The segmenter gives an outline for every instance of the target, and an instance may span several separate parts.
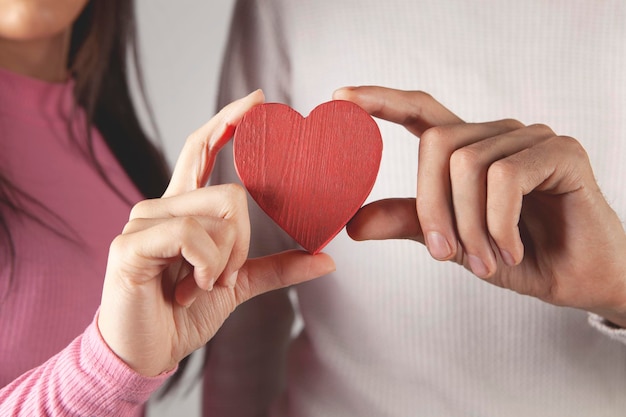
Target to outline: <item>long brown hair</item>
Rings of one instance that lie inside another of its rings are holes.
[[[75,82],[74,93],[77,104],[83,108],[87,117],[87,128],[95,126],[131,180],[146,198],[155,198],[162,195],[169,179],[169,171],[163,154],[148,137],[141,125],[130,94],[128,71],[131,62],[134,66],[137,80],[147,108],[151,116],[150,107],[145,99],[138,51],[134,7],[134,2],[129,0],[90,0],[74,24],[72,30],[70,48],[67,65]],[[27,195],[12,184],[9,179],[0,172],[0,208],[6,209],[33,218],[17,204],[18,198],[36,202],[35,197]],[[0,253],[0,259],[7,259],[0,267],[9,268],[8,276],[12,278],[16,255],[15,247],[6,221],[0,210],[0,241],[4,253]],[[88,129],[88,157],[104,179],[121,198],[126,198],[115,189],[95,157],[92,137]],[[169,382],[168,388],[176,385],[187,362],[185,359],[180,365],[179,370]]]
[[[130,94],[127,72],[129,55],[138,73],[140,73],[133,2],[126,0],[91,0],[73,26],[68,65],[75,80],[75,96],[79,105],[85,109],[89,121],[98,128],[111,150],[133,182],[146,198],[159,197],[164,191],[170,176],[163,156],[149,139],[140,125]],[[139,85],[143,86],[140,75],[138,75]],[[93,150],[89,148],[94,161]]]

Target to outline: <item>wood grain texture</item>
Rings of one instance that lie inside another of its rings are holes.
[[[382,154],[382,139],[377,125],[370,115],[353,103],[345,101],[332,101],[320,105],[306,118],[288,106],[276,103],[268,103],[254,107],[245,116],[236,130],[234,138],[234,159],[237,172],[243,184],[257,204],[282,228],[304,248],[311,253],[317,253],[337,235],[361,206],[371,191],[377,175]]]

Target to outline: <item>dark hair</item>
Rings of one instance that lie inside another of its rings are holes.
[[[137,71],[140,88],[142,86],[139,65],[133,2],[126,0],[91,0],[73,26],[68,65],[75,80],[75,96],[78,103],[86,111],[88,120],[97,127],[109,147],[133,182],[147,199],[159,197],[164,191],[170,177],[164,157],[148,138],[141,126],[135,111],[129,90],[127,71],[129,52]],[[90,137],[90,155],[96,164],[91,143]]]
[[[164,156],[148,137],[142,128],[136,113],[130,93],[127,69],[130,57],[135,67],[138,84],[145,99],[138,53],[133,0],[90,0],[73,25],[67,65],[75,82],[74,93],[77,104],[84,109],[87,119],[89,158],[102,177],[121,198],[128,201],[112,184],[95,157],[90,127],[95,125],[108,146],[132,181],[146,198],[156,198],[163,194],[169,179],[169,172]],[[29,196],[12,185],[9,179],[0,172],[0,207],[30,217],[16,202],[18,197],[34,201],[34,197]],[[6,219],[0,214],[0,242],[5,243],[2,255],[10,261],[4,264],[12,275],[16,255],[15,248]],[[178,382],[187,362],[183,360],[178,371],[168,383],[167,391]],[[146,101],[147,110],[151,113]]]

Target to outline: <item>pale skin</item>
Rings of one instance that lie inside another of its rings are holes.
[[[67,79],[66,61],[69,50],[69,43],[72,24],[87,4],[87,0],[0,0],[0,66],[14,72],[51,82],[59,82]]]
[[[401,124],[420,138],[418,198],[380,200],[361,209],[348,226],[348,233],[357,240],[407,238],[425,243],[434,259],[456,261],[491,283],[559,305],[575,307],[600,314],[621,327],[626,327],[626,237],[621,222],[601,193],[584,150],[575,139],[558,136],[546,125],[525,126],[514,120],[467,124],[427,94],[369,87],[336,91],[335,98],[354,101],[373,115]],[[103,339],[119,357],[143,375],[156,375],[172,369],[182,358],[208,341],[236,305],[262,292],[300,282],[332,271],[335,265],[327,255],[313,256],[295,251],[247,261],[249,230],[243,189],[232,185],[205,187],[215,156],[245,112],[263,101],[262,93],[257,92],[230,105],[188,138],[164,198],[139,203],[134,207],[124,231],[111,245],[98,323]],[[87,1],[0,0],[0,67],[48,81],[62,81],[67,78],[66,61],[71,24]]]
[[[466,123],[426,93],[394,90],[380,87],[340,88],[333,98],[353,101],[374,116],[400,124],[420,139],[417,198],[390,199],[374,202],[361,209],[348,225],[348,232],[355,240],[405,238],[424,243],[434,259],[457,262],[487,282],[557,305],[578,308],[599,314],[620,327],[626,327],[626,236],[621,221],[605,199],[596,181],[586,152],[576,139],[558,135],[545,125],[526,126],[515,120],[503,120],[484,123]]]
[[[256,259],[247,259],[250,230],[245,192],[239,185],[206,186],[217,153],[228,140],[245,112],[264,101],[263,92],[256,91],[226,107],[188,138],[176,164],[170,183],[162,198],[140,202],[132,208],[129,220],[122,232],[111,244],[97,324],[103,339],[113,352],[138,373],[148,376],[155,376],[174,369],[180,360],[206,343],[238,305],[261,293],[305,281],[331,272],[335,267],[331,258],[324,254],[314,256],[302,251],[291,251]],[[66,61],[72,24],[87,2],[75,0],[54,1],[38,0],[25,1],[0,0],[0,66],[17,73],[47,81],[59,82],[67,79]]]
[[[246,111],[263,101],[263,94],[258,91],[227,106],[210,121],[188,138],[179,158],[169,186],[162,198],[139,203],[131,211],[129,223],[111,245],[98,324],[103,337],[114,352],[135,370],[146,375],[156,375],[173,368],[181,359],[207,342],[237,305],[259,294],[305,281],[334,271],[333,259],[324,254],[314,256],[302,251],[291,251],[256,259],[247,259],[250,231],[245,192],[240,186],[232,184],[204,187],[218,151],[226,142]]]

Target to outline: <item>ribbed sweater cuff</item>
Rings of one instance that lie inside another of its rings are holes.
[[[117,401],[122,401],[131,405],[143,405],[149,398],[166,380],[175,370],[153,377],[146,377],[137,373],[124,362],[111,350],[103,339],[97,326],[97,317],[87,329],[83,337],[80,349],[80,366],[85,372],[92,373],[93,378],[99,378],[105,392],[110,393],[111,399],[117,397]]]
[[[0,415],[23,416],[37,416],[41,415],[70,417],[87,416],[101,417],[110,416],[124,417],[140,415],[152,393],[158,389],[174,370],[155,377],[146,377],[137,373],[122,361],[108,346],[101,336],[95,319],[83,333],[59,353],[40,366],[31,370],[0,390]]]
[[[626,345],[626,329],[618,327],[613,324],[602,317],[593,313],[589,313],[588,318],[589,324],[603,334],[610,338],[620,342]]]

